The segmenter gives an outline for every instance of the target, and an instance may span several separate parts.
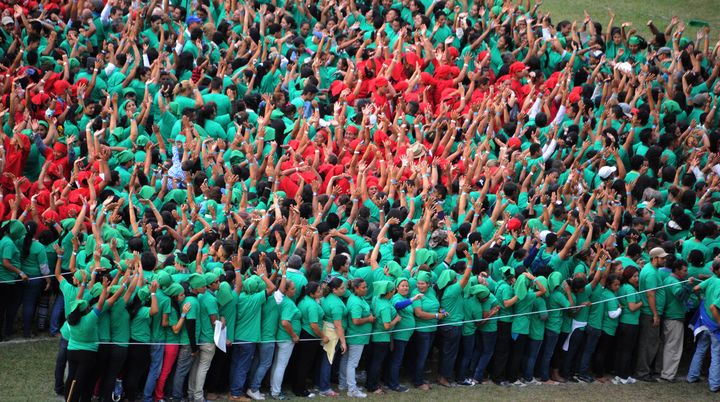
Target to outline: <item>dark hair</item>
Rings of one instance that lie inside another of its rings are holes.
[[[320,288],[320,283],[315,281],[311,281],[306,284],[300,291],[300,295],[297,299],[297,304],[299,304],[302,299],[306,296],[313,294]]]
[[[78,325],[81,319],[87,312],[86,310],[84,311],[79,309],[75,309],[68,315],[67,320],[68,324],[72,326]]]
[[[38,224],[34,221],[30,221],[25,224],[26,231],[26,235],[23,242],[23,246],[21,252],[21,257],[24,258],[28,257],[33,240],[38,227]]]
[[[362,278],[355,278],[349,281],[348,282],[348,287],[354,294],[356,289],[364,283],[367,282]]]
[[[635,273],[639,272],[637,267],[633,266],[628,266],[623,269],[622,276],[622,283],[629,283],[630,278],[632,278]]]

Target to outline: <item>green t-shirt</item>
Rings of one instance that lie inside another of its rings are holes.
[[[483,305],[476,296],[472,295],[465,299],[463,304],[464,316],[464,321],[470,321],[463,324],[462,329],[462,336],[470,336],[474,334],[478,327],[478,322],[475,320],[481,320],[483,317]]]
[[[639,276],[639,290],[641,291],[658,287],[662,284],[658,271],[658,270],[648,263],[641,270]],[[643,304],[640,310],[642,314],[648,315],[652,315],[648,299],[647,292],[640,293],[640,298]],[[661,314],[663,306],[659,303],[657,297],[659,290],[656,293],[656,308],[659,314]]]
[[[530,321],[529,338],[532,340],[543,340],[544,338],[545,326],[548,314],[546,311],[547,307],[546,301],[544,297],[540,297],[534,299],[532,311],[535,313],[530,316]]]
[[[603,287],[598,284],[595,289],[591,291],[590,296],[590,301],[594,303],[594,304],[590,306],[588,321],[588,325],[596,329],[602,329],[603,318],[607,311],[606,303],[597,303],[603,299]]]
[[[138,310],[134,317],[132,317],[130,324],[130,339],[135,342],[139,342],[148,343],[152,341],[151,332],[151,324],[150,307],[142,306]]]
[[[627,283],[622,285],[618,291],[618,296],[623,296],[618,300],[622,308],[622,312],[620,318],[620,323],[631,325],[639,325],[639,319],[641,308],[635,311],[631,311],[628,303],[636,303],[642,301],[640,296],[632,285]]]
[[[453,326],[460,326],[464,318],[463,301],[463,289],[457,281],[455,283],[448,285],[445,289],[439,304],[449,315],[444,321],[445,324],[450,324]]]
[[[0,239],[0,258],[9,260],[12,265],[17,268],[21,267],[20,251],[11,238],[6,235],[6,236]],[[7,269],[3,266],[0,266],[0,281],[10,281],[18,279],[18,276],[13,272]]]
[[[712,317],[712,312],[710,309],[711,305],[716,304],[720,295],[720,278],[717,276],[713,276],[704,281],[699,285],[704,298],[704,307],[708,316]]]
[[[69,325],[69,335],[68,350],[74,351],[74,350],[97,351],[99,339],[98,336],[98,326],[99,318],[102,313],[94,307],[93,307],[91,311],[84,315],[76,325]]]
[[[619,299],[616,299],[616,296],[610,289],[604,288],[602,292],[601,298],[604,302],[606,313],[603,317],[602,330],[609,335],[614,336],[619,322],[620,317],[612,318],[610,317],[609,313],[617,310],[620,305],[619,303]]]
[[[277,297],[284,299],[284,297],[281,292],[275,292],[272,296],[267,298],[263,304],[261,316],[261,341],[275,341],[280,321],[280,312],[278,299]]]
[[[301,315],[300,311],[293,300],[288,297],[284,297],[278,307],[279,311],[280,320],[289,322],[294,333],[299,337],[301,328]],[[291,341],[292,337],[285,329],[282,325],[278,325],[276,336],[277,341]],[[273,302],[275,302],[273,297]]]
[[[546,329],[559,334],[563,321],[563,310],[557,310],[554,309],[567,308],[571,306],[566,295],[562,289],[558,288],[551,293],[548,304],[549,306],[549,310],[556,310],[552,311],[548,312],[548,316],[545,325]]]
[[[97,327],[98,335],[98,339],[102,342],[111,342],[111,329],[110,308],[109,303],[105,303],[103,307],[103,311],[99,318]]]
[[[21,256],[21,270],[31,278],[41,276],[41,266],[48,268],[47,254],[44,246],[40,242],[33,240],[27,257],[23,258]]]
[[[118,344],[118,346],[127,347],[127,343],[130,339],[130,316],[125,302],[122,295],[113,305],[109,312],[111,336],[111,341]]]
[[[374,297],[372,303],[372,310],[376,319],[373,325],[373,329],[372,342],[390,342],[391,338],[391,333],[386,330],[384,326],[385,323],[389,323],[396,317],[397,313],[391,302],[383,297]]]
[[[324,313],[324,320],[331,324],[335,321],[340,321],[343,329],[347,328],[347,308],[341,299],[333,293],[330,293],[320,302]]]
[[[485,323],[479,326],[480,330],[483,332],[497,332],[497,318],[493,317]],[[488,312],[494,307],[499,305],[496,297],[491,293],[488,297],[482,304],[483,312]]]
[[[530,315],[526,314],[532,311],[536,296],[535,292],[531,289],[529,289],[525,297],[517,301],[514,306],[514,314],[525,314],[523,315],[516,315],[512,321],[512,332],[518,334],[523,334],[528,335],[530,327]]]
[[[170,298],[164,294],[162,290],[158,289],[156,292],[158,307],[158,312],[152,317],[151,324],[151,333],[152,341],[161,343],[165,342],[168,330],[162,326],[162,318],[165,314],[170,315],[172,308]]]
[[[313,331],[311,327],[312,323],[316,324],[322,330],[324,315],[324,311],[318,302],[311,297],[307,296],[302,299],[298,305],[299,311],[300,309],[302,321],[301,326],[302,330],[308,333],[314,338],[318,338]]]
[[[262,291],[251,295],[244,292],[239,295],[237,305],[237,311],[234,337],[235,341],[258,342],[261,340],[261,329],[262,307],[266,300],[266,293]]]
[[[419,308],[424,312],[431,314],[435,314],[439,312],[440,308],[440,304],[433,288],[429,288],[424,294],[423,298],[416,301],[413,305],[413,309]],[[416,317],[415,323],[417,332],[436,332],[438,320],[434,318],[426,320]],[[419,290],[415,289],[413,296],[416,294],[421,293]]]
[[[415,325],[415,320],[413,308],[412,304],[402,309],[396,310],[398,314],[402,317],[393,329],[393,339],[395,340],[408,341],[412,335]],[[392,305],[407,299],[398,293],[396,293],[391,299]]]
[[[370,307],[366,300],[353,294],[348,299],[347,303],[348,317],[348,327],[346,334],[347,344],[352,345],[368,345],[371,336],[367,335],[357,336],[363,334],[368,334],[372,332],[372,323],[368,322],[360,325],[355,325],[352,320],[354,319],[367,318],[370,314]]]
[[[213,315],[218,316],[218,308],[215,296],[207,290],[198,296],[200,311],[198,317],[199,322],[195,324],[199,327],[199,332],[198,343],[214,343],[214,327],[210,317]]]
[[[508,307],[504,307],[504,301],[511,299],[514,295],[514,290],[507,282],[503,281],[498,283],[495,293],[496,298],[500,307],[498,314],[497,314],[501,322],[512,323],[513,321],[512,317],[507,317],[513,314],[514,306]]]

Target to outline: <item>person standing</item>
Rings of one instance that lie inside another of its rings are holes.
[[[641,269],[639,277],[639,284],[640,296],[643,303],[639,323],[639,341],[636,374],[641,381],[654,381],[651,372],[653,361],[660,346],[660,334],[661,314],[664,307],[663,289],[658,289],[662,284],[658,270],[666,263],[667,252],[659,246],[649,251],[650,261]]]
[[[677,260],[673,262],[672,273],[664,280],[666,301],[664,312],[663,329],[664,344],[662,361],[663,365],[660,381],[670,382],[674,382],[682,355],[684,342],[684,322],[687,309],[687,303],[692,291],[693,277],[688,282],[680,283],[686,279],[688,274],[688,263],[684,260]]]
[[[696,348],[686,380],[690,383],[698,382],[707,351],[711,351],[711,360],[708,378],[710,392],[720,392],[720,337],[717,333],[720,333],[720,259],[716,258],[712,263],[712,276],[693,288],[695,292],[699,292],[703,295],[703,299],[696,315],[693,325],[696,331],[704,327],[697,335]]]
[[[367,394],[363,393],[357,385],[356,374],[356,370],[362,356],[363,350],[370,340],[370,335],[366,335],[372,333],[372,325],[376,318],[371,314],[370,306],[364,298],[368,290],[367,283],[361,278],[355,278],[349,282],[352,293],[348,299],[347,303],[348,315],[348,329],[346,335],[348,349],[346,353],[342,355],[340,366],[340,388],[346,387],[348,397],[366,398]]]

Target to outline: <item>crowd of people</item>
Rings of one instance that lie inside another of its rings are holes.
[[[645,27],[585,13],[583,21],[562,20],[529,0],[260,0],[256,1],[80,0],[10,0],[0,3],[0,172],[0,340],[20,327],[25,338],[44,330],[59,338],[54,389],[67,400],[202,401],[226,394],[233,401],[340,395],[354,397],[444,387],[556,385],[566,383],[703,382],[712,393],[720,390],[720,154],[720,42],[714,43],[704,21],[688,21],[698,32],[693,38],[676,16],[663,28],[649,21]],[[679,368],[684,355],[690,363],[686,376]]]

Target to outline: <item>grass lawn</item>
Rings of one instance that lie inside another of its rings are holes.
[[[400,402],[423,400],[466,401],[475,400],[503,400],[539,402],[564,400],[569,401],[600,401],[613,400],[636,401],[673,401],[686,399],[696,401],[717,401],[717,395],[709,392],[706,384],[655,384],[639,383],[634,385],[621,386],[597,384],[587,385],[575,384],[560,386],[538,386],[522,388],[504,388],[492,385],[464,388],[442,389],[438,385],[428,392],[413,390],[405,394],[392,393],[383,397],[371,397],[370,399]],[[0,400],[4,402],[27,401],[57,401],[52,389],[55,354],[57,350],[57,340],[45,339],[26,343],[16,343],[8,342],[0,344]]]
[[[720,32],[720,23],[719,0],[687,0],[683,1],[671,0],[649,0],[645,1],[637,0],[614,1],[608,0],[544,0],[540,9],[550,13],[554,23],[566,19],[571,21],[576,20],[580,25],[584,17],[583,10],[587,10],[593,19],[601,23],[604,32],[609,21],[608,8],[616,14],[615,25],[620,26],[624,21],[632,22],[632,27],[637,29],[639,34],[649,40],[650,32],[645,24],[651,19],[660,30],[664,30],[673,15],[677,16],[686,23],[693,19],[701,20],[709,23],[711,28],[710,37],[710,45],[714,46],[718,39],[718,32]],[[684,35],[695,41],[696,28],[688,26]]]

